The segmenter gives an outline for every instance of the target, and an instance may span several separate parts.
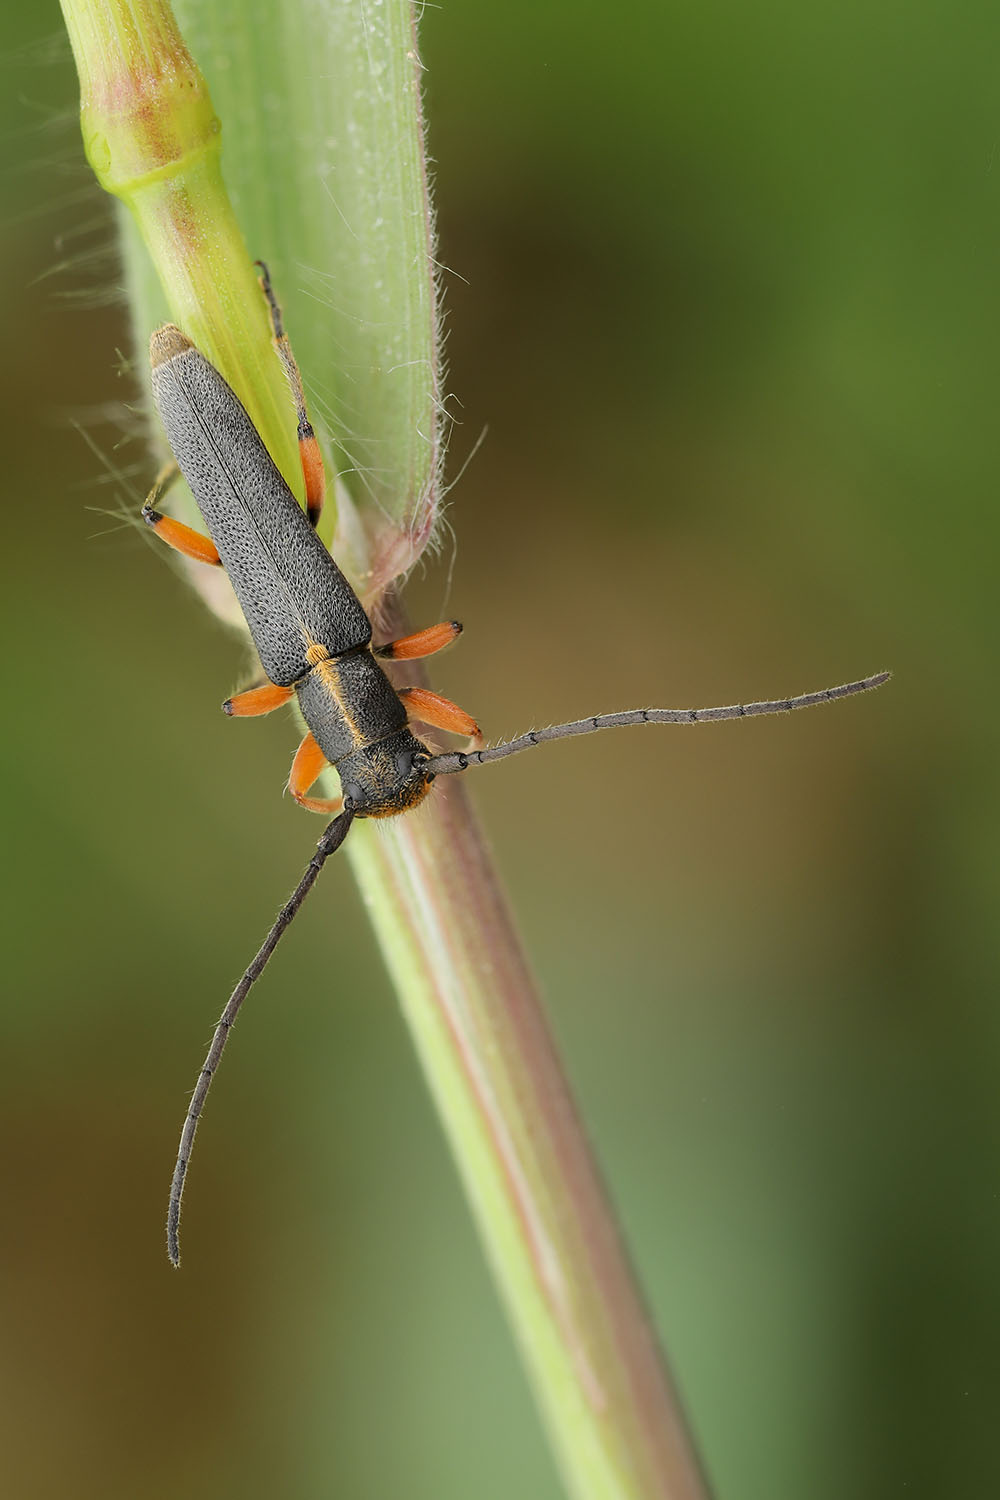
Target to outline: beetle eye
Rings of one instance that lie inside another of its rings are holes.
[[[414,757],[412,752],[404,751],[398,753],[396,757],[396,765],[397,771],[401,778],[408,778],[412,770]]]
[[[354,783],[350,783],[343,787],[344,796],[346,800],[359,807],[365,804],[365,794],[360,784]]]

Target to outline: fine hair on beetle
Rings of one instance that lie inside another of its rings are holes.
[[[240,1008],[330,857],[342,845],[355,819],[400,816],[425,799],[435,779],[506,758],[554,740],[638,725],[697,724],[795,711],[869,691],[885,683],[888,672],[796,697],[703,709],[637,709],[597,715],[533,731],[490,747],[484,745],[477,722],[455,704],[424,687],[394,687],[381,663],[430,657],[456,639],[462,625],[450,620],[375,647],[370,622],[357,596],[316,532],[326,490],[323,460],[309,419],[300,377],[265,266],[259,262],[275,352],[283,364],[296,409],[306,508],[299,505],[243,406],[221,374],[174,324],[155,330],[150,345],[154,399],[175,459],[158,476],[141,516],[165,543],[201,564],[224,568],[240,604],[263,669],[264,680],[227,699],[222,709],[233,717],[264,715],[295,699],[308,729],[292,763],[288,786],[293,799],[308,810],[333,816],[303,874],[230,997],[215,1030],[185,1117],[170,1192],[167,1228],[168,1258],[177,1267],[182,1196],[196,1131],[208,1092]],[[160,512],[158,502],[178,473],[186,478],[209,533],[205,535]],[[412,720],[467,738],[466,749],[434,753],[412,731]],[[338,770],[343,796],[336,799],[311,796],[312,786],[329,765]]]

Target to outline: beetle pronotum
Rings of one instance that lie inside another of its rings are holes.
[[[269,306],[276,351],[284,364],[296,406],[307,508],[300,508],[240,401],[222,376],[175,325],[166,324],[151,336],[153,395],[175,460],[159,477],[142,511],[143,520],[168,544],[196,561],[225,568],[247,622],[267,680],[227,700],[223,710],[238,717],[265,714],[296,698],[308,730],[294,758],[288,786],[295,800],[311,811],[337,814],[327,827],[308,866],[227,1003],[214,1035],[185,1118],[170,1194],[167,1233],[169,1259],[179,1265],[179,1218],[186,1171],[205,1098],[239,1008],[314,883],[325,860],[340,847],[355,817],[388,817],[405,812],[423,800],[435,778],[505,758],[551,740],[641,724],[690,724],[793,711],[865,692],[887,681],[888,672],[793,698],[703,709],[639,709],[599,715],[534,731],[489,748],[479,748],[479,726],[456,705],[424,688],[394,688],[379,660],[427,657],[453,641],[462,627],[451,620],[373,649],[371,624],[358,598],[314,530],[325,498],[322,456],[307,415],[302,385],[265,267],[260,281]],[[154,504],[178,472],[187,480],[208,529],[207,537],[161,513]],[[466,750],[435,755],[408,727],[411,715],[436,728],[471,737]],[[310,789],[328,763],[338,769],[343,795],[341,799],[311,798]]]

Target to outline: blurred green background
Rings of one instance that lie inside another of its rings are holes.
[[[488,422],[488,438],[451,497],[456,544],[412,581],[415,621],[456,614],[467,632],[434,676],[493,736],[621,705],[711,703],[805,691],[891,665],[896,680],[878,696],[787,720],[596,737],[480,773],[475,783],[581,1102],[721,1500],[979,1498],[1000,1490],[1000,1240],[997,982],[997,465],[1000,16],[986,4],[629,6],[466,2],[426,12],[422,35],[448,309],[450,386],[462,402],[452,476]],[[117,450],[135,391],[116,354],[133,348],[120,301],[110,210],[81,159],[73,71],[54,0],[29,8],[2,0],[3,10],[4,556],[7,842],[2,1049],[2,1455],[5,1493],[42,1500],[190,1496],[554,1500],[560,1490],[387,982],[345,869],[331,869],[254,999],[213,1098],[187,1200],[185,1270],[171,1274],[161,1244],[165,1194],[184,1104],[221,1002],[307,857],[315,827],[280,795],[295,740],[288,720],[233,725],[217,706],[243,678],[243,653],[116,510],[139,506],[150,474],[140,441]]]

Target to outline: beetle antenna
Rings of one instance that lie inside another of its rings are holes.
[[[451,774],[514,755],[547,741],[589,734],[604,729],[645,724],[689,724],[789,712],[822,704],[874,689],[884,684],[892,674],[883,671],[862,680],[791,698],[703,709],[639,709],[595,716],[530,732],[508,742],[480,750],[446,753],[431,757],[423,763],[423,769],[430,775]]]
[[[326,861],[343,843],[354,817],[354,808],[348,803],[338,817],[329,824],[319,841],[316,850],[296,888],[282,907],[264,942],[233,991],[216,1027],[205,1062],[198,1078],[183,1125],[170,1193],[167,1224],[167,1246],[169,1259],[176,1269],[180,1264],[179,1223],[184,1185],[198,1124],[213,1077],[217,1069],[231,1030],[249,990],[262,973],[280,939],[297,914]]]

